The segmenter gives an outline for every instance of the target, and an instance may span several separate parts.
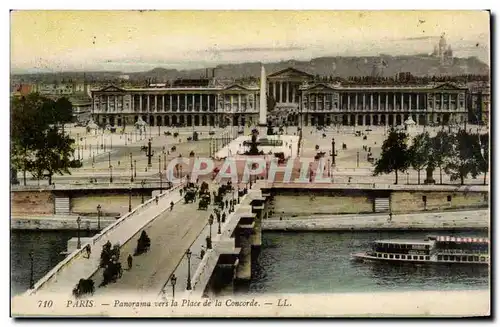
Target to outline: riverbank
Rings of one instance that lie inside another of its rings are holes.
[[[341,215],[317,215],[275,219],[267,219],[262,221],[262,230],[266,231],[327,231],[394,230],[455,230],[478,229],[488,229],[490,224],[490,215],[487,209],[475,210],[445,212],[437,212],[393,215],[391,221],[388,214]]]

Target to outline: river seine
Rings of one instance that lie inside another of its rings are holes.
[[[488,289],[489,281],[487,269],[474,269],[468,268],[407,265],[403,266],[382,264],[355,263],[350,260],[350,253],[369,250],[371,241],[378,239],[395,238],[423,239],[429,233],[421,232],[304,232],[296,233],[264,232],[262,236],[262,247],[252,281],[244,293],[313,293],[356,292],[411,290],[437,290]],[[29,287],[30,273],[30,264],[29,253],[33,250],[33,273],[35,282],[39,279],[65,257],[59,253],[66,250],[67,241],[72,237],[76,237],[76,232],[11,231],[11,291],[13,296],[23,292]],[[431,234],[463,236],[488,236],[482,232],[464,233],[440,232]],[[89,236],[84,231],[81,236]]]
[[[400,232],[302,232],[298,233],[284,232],[265,232],[262,236],[262,247],[252,281],[247,292],[252,293],[332,293],[411,290],[450,290],[473,289],[488,289],[489,278],[487,268],[461,268],[456,266],[448,267],[440,266],[394,265],[379,263],[357,263],[350,260],[350,253],[369,250],[372,240],[401,238],[410,239],[423,239],[427,235],[481,236],[486,237],[488,233],[416,232]]]

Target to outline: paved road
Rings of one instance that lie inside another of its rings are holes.
[[[208,224],[208,217],[212,211],[213,205],[207,210],[198,210],[198,203],[186,204],[182,201],[175,205],[173,212],[167,211],[147,226],[145,230],[151,240],[151,249],[147,253],[133,257],[133,266],[131,270],[125,269],[122,277],[115,283],[97,289],[96,294],[105,294],[121,293],[128,291],[157,294],[168,279],[170,275],[184,258],[186,250],[191,247],[200,234]],[[127,267],[127,260],[128,254],[133,254],[136,247],[139,235],[135,235],[133,239],[122,246],[120,256],[122,267]],[[97,286],[102,280],[102,269],[94,278]],[[193,257],[199,256],[200,247],[192,249]],[[216,189],[216,185],[211,184],[211,191]],[[179,284],[185,284],[185,280],[179,280]],[[192,261],[192,269],[197,268]],[[215,223],[212,232],[216,233]]]

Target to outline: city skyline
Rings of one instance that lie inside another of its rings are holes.
[[[309,60],[316,57],[335,56],[375,56],[380,54],[401,55],[430,53],[443,32],[456,57],[475,56],[489,65],[489,20],[487,11],[271,11],[26,11],[12,11],[11,16],[11,73],[24,73],[94,70],[119,71],[128,72],[143,71],[158,67],[173,69],[196,69],[222,64],[260,61],[264,63],[287,60]]]

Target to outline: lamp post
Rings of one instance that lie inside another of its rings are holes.
[[[212,249],[212,227],[214,220],[214,218],[212,214],[211,213],[208,220],[209,226],[209,240],[210,240],[207,245],[207,249]]]
[[[192,253],[189,248],[186,252],[186,256],[188,261],[188,272],[187,283],[186,290],[191,290],[192,288],[191,284],[191,280],[190,261]]]
[[[142,180],[141,183],[141,188],[142,204],[144,204],[144,190],[145,180]]]
[[[409,184],[409,172],[406,172],[407,176],[407,184]]]
[[[161,155],[159,155],[158,158],[159,165],[158,166],[158,171],[160,175],[161,172]]]
[[[175,287],[177,279],[178,278],[174,275],[176,274],[172,274],[171,280],[172,290],[172,295],[174,299],[175,297]]]
[[[356,163],[357,161],[357,166],[359,169],[359,150],[357,153],[357,158]]]
[[[111,166],[111,154],[109,151],[108,156],[108,166]]]
[[[97,227],[98,231],[100,231],[100,224],[101,210],[101,206],[99,203],[97,206],[97,220],[98,218],[97,224],[98,222]]]
[[[137,177],[137,160],[134,160],[134,177]]]
[[[33,251],[30,251],[29,255],[30,263],[30,277],[29,288],[32,289],[34,288],[34,258]]]
[[[163,189],[162,178],[162,173],[161,171],[159,175],[160,179],[160,194],[163,193]]]
[[[218,230],[218,234],[221,234],[221,220],[220,215],[217,215]]]
[[[110,183],[113,183],[113,176],[112,174],[113,170],[113,166],[111,165],[109,166],[110,172]]]
[[[76,221],[77,223],[77,249],[80,249],[81,247],[80,230],[81,219],[79,216]]]
[[[132,208],[131,198],[132,188],[133,187],[129,186],[129,206],[128,211],[131,212]]]
[[[134,173],[134,167],[132,159],[132,154],[130,151],[129,155],[130,159],[131,177],[130,181],[133,182],[134,182],[134,176],[133,171]]]
[[[166,155],[165,146],[163,149],[163,160],[164,166],[163,170],[167,171],[165,170],[167,170],[167,166],[166,161],[167,161],[166,159]]]

